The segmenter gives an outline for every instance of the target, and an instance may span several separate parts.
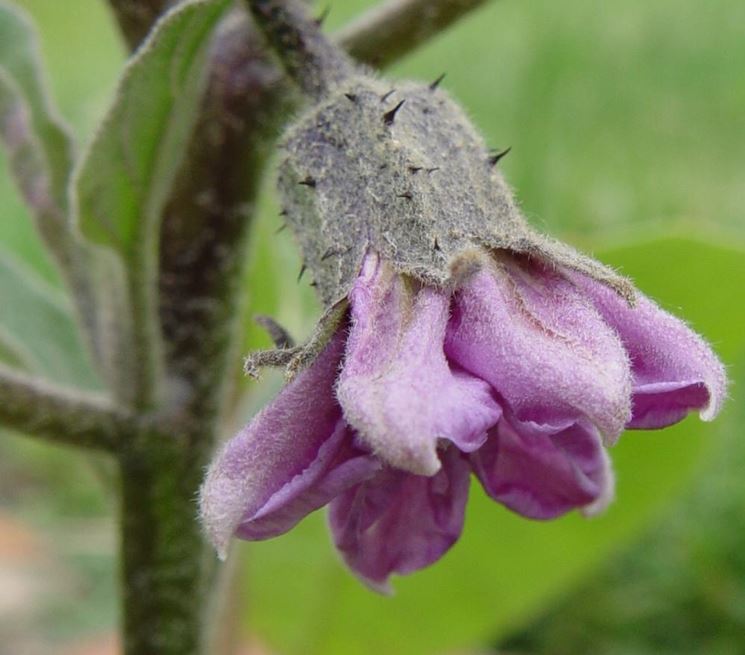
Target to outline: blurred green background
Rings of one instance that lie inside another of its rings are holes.
[[[609,0],[604,3],[495,0],[389,72],[391,76],[432,79],[447,71],[444,87],[460,100],[493,146],[514,148],[502,164],[530,220],[544,230],[592,252],[635,278],[641,289],[686,319],[713,342],[732,373],[731,398],[722,417],[710,426],[693,417],[663,433],[628,433],[612,453],[618,473],[618,499],[606,515],[589,522],[573,516],[548,524],[529,523],[488,502],[474,485],[463,539],[439,565],[397,583],[394,599],[374,597],[342,568],[331,549],[320,513],[277,541],[237,547],[245,564],[240,586],[240,616],[246,631],[280,653],[325,654],[491,652],[562,654],[745,653],[745,443],[740,437],[745,411],[741,389],[745,371],[745,4],[737,0]],[[55,653],[87,636],[114,630],[116,617],[113,511],[99,482],[100,468],[77,454],[4,436],[0,442],[0,556],[0,588],[18,569],[18,531],[41,552],[22,583],[41,589],[29,594],[26,608],[0,599],[0,652]],[[63,113],[84,144],[106,106],[125,56],[103,0],[19,0],[38,23],[52,89]],[[246,283],[249,311],[275,314],[300,336],[308,333],[318,309],[307,285],[294,282],[300,264],[289,235],[273,235],[278,223],[268,182],[265,206],[256,225]],[[0,244],[64,308],[52,266],[41,249],[0,158]],[[335,28],[373,2],[336,0],[327,24]],[[277,386],[271,376],[264,385],[246,384],[245,419]],[[246,325],[246,349],[267,343],[257,329]],[[0,312],[18,311],[7,293],[0,288]]]

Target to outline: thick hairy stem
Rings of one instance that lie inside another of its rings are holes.
[[[134,50],[144,39],[157,19],[169,6],[173,4],[175,0],[108,0],[130,50]]]
[[[163,392],[161,385],[163,373],[161,364],[163,355],[161,328],[158,315],[158,302],[155,288],[151,281],[158,276],[156,252],[143,253],[143,258],[136,263],[129,263],[126,279],[128,286],[128,303],[131,314],[131,330],[129,346],[132,350],[128,354],[131,360],[122,364],[122,370],[129,374],[122,379],[118,391],[136,410],[143,412],[149,411],[158,406]]]
[[[383,68],[393,63],[471,11],[484,4],[487,0],[388,0],[368,11],[352,22],[337,34],[338,42],[357,60],[379,68]]]
[[[203,422],[205,435],[214,432],[221,412],[221,404],[231,391],[225,387],[238,360],[236,322],[240,315],[240,282],[246,258],[247,234],[251,224],[264,166],[288,103],[287,86],[281,74],[260,46],[261,40],[244,13],[236,12],[219,31],[211,55],[211,70],[205,102],[184,166],[175,183],[173,196],[166,209],[161,232],[160,294],[168,379],[187,396],[185,412]]]
[[[115,407],[107,398],[100,395],[61,388],[0,366],[0,424],[13,430],[55,443],[105,451],[115,452],[127,434],[133,432],[135,421],[124,411]]]
[[[299,0],[246,0],[247,5],[256,22],[279,57],[288,74],[300,87],[305,93],[314,98],[324,97],[328,89],[351,75],[353,71],[353,63],[340,48],[331,43],[321,32],[318,22],[312,18]]]
[[[194,494],[200,483],[211,449],[211,443],[197,448],[186,447],[182,433],[140,435],[133,448],[121,457],[121,548],[122,558],[124,655],[207,655],[212,604],[216,577],[216,558],[212,548],[205,540],[195,517]]]
[[[160,321],[163,326],[167,388],[172,392],[173,428],[140,435],[122,461],[122,542],[124,602],[123,613],[125,653],[129,655],[210,655],[210,629],[220,591],[213,548],[206,543],[196,517],[195,499],[208,461],[220,435],[221,419],[238,358],[237,345],[242,270],[246,259],[246,235],[252,219],[261,175],[282,114],[287,90],[280,73],[259,47],[261,41],[242,11],[230,17],[217,33],[211,53],[208,89],[195,133],[162,220],[159,269]]]

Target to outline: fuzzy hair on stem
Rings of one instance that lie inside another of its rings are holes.
[[[300,87],[306,95],[317,99],[323,97],[337,84],[349,76],[354,68],[352,61],[343,51],[328,41],[321,33],[319,21],[310,17],[307,11],[297,2],[288,2],[281,0],[246,0],[248,8],[257,24],[280,59],[287,73]]]
[[[0,404],[0,424],[28,435],[54,443],[115,453],[120,446],[124,435],[132,431],[135,425],[133,417],[115,406],[106,396],[62,388],[20,373],[0,365],[0,396],[4,400]]]
[[[371,65],[377,68],[384,68],[398,60],[469,13],[485,4],[487,0],[388,0],[377,5],[353,21],[336,34],[336,40],[356,61]]]

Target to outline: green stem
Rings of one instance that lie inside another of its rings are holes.
[[[194,497],[211,451],[211,443],[202,444],[200,448],[186,448],[181,434],[140,434],[140,447],[133,448],[121,459],[121,531],[124,649],[125,655],[206,655],[212,601],[216,579],[216,558],[195,519]]]
[[[318,99],[326,95],[330,88],[352,75],[354,71],[354,64],[339,47],[335,45],[324,36],[318,24],[298,0],[246,0],[246,4],[257,24],[280,59],[288,74],[308,96]]]
[[[160,400],[163,370],[162,361],[163,353],[161,327],[158,312],[157,285],[152,282],[158,278],[157,254],[153,248],[151,252],[140,252],[137,261],[129,264],[126,277],[128,288],[128,303],[131,314],[130,335],[132,352],[128,352],[129,362],[123,362],[123,370],[129,373],[121,382],[119,393],[125,397],[133,407],[142,412],[154,409]]]
[[[337,34],[338,43],[356,60],[380,68],[384,68],[398,60],[473,10],[486,3],[487,0],[389,0],[374,7],[349,24]]]
[[[115,407],[106,396],[62,388],[20,373],[0,365],[0,424],[22,433],[56,443],[112,452],[118,449],[125,435],[131,432],[136,426],[135,420],[122,410]]]
[[[246,260],[247,234],[253,219],[261,177],[287,101],[287,86],[260,44],[260,40],[245,16],[237,15],[227,22],[213,48],[207,93],[185,162],[175,181],[161,226],[159,271],[160,321],[164,336],[165,378],[175,405],[171,429],[137,439],[142,444],[122,461],[122,529],[125,652],[130,655],[212,654],[208,627],[221,592],[212,547],[207,545],[197,522],[195,501],[207,463],[220,434],[224,411],[239,364],[241,281]]]

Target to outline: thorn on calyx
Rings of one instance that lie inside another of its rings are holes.
[[[398,198],[402,198],[406,199],[410,201],[414,198],[410,191],[409,193],[408,191],[397,195]]]
[[[422,170],[423,170],[423,167],[417,166],[409,166],[408,169],[410,173],[415,174],[416,174]]]
[[[282,209],[279,213],[280,216],[284,217],[288,215],[288,211],[286,209]]]
[[[314,188],[318,185],[317,184],[316,180],[312,177],[311,176],[307,176],[307,177],[299,182],[300,185],[302,185],[306,186],[310,188]]]
[[[435,237],[433,247],[435,251],[440,252],[441,250],[437,237]]]
[[[383,121],[387,126],[391,126],[394,122],[396,115],[401,108],[405,102],[405,100],[401,100],[394,108],[384,114]]]
[[[297,278],[297,282],[299,283],[307,269],[307,266],[304,262],[300,270]]]
[[[429,174],[433,173],[440,170],[440,168],[438,167],[434,167],[430,168],[427,168],[426,171]]]
[[[358,99],[358,95],[351,93],[344,93],[344,95],[347,99],[353,103],[356,103]]]
[[[383,103],[387,101],[394,92],[395,94],[395,89],[391,89],[391,90],[384,94],[380,99],[381,103]]]
[[[509,147],[504,150],[500,152],[497,152],[488,159],[490,166],[494,167],[504,157],[511,151],[511,147]]]
[[[328,248],[323,254],[320,259],[320,262],[323,262],[327,260],[332,257],[342,257],[348,253],[352,250],[352,246],[345,249],[340,249],[332,247]],[[314,286],[313,284],[310,286]]]
[[[331,6],[326,6],[318,17],[314,21],[317,27],[321,27],[329,15],[331,10]]]
[[[280,227],[275,230],[274,234],[278,234],[282,232],[287,228],[287,224],[285,223],[283,223]]]
[[[429,85],[429,90],[431,91],[435,91],[439,86],[444,79],[447,73],[443,73]]]

